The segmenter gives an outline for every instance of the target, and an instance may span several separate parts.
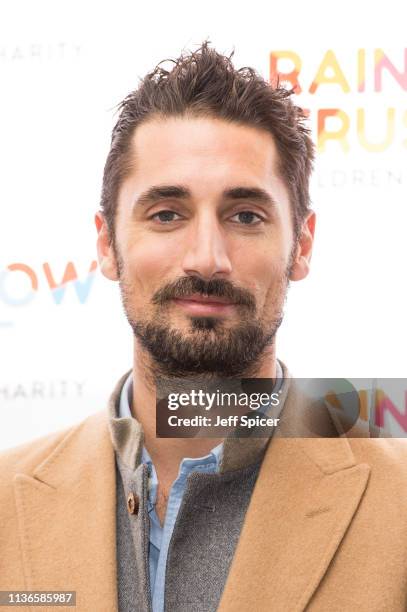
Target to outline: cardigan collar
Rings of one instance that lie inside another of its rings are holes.
[[[110,431],[114,448],[122,463],[134,470],[142,461],[142,452],[144,444],[144,435],[142,427],[138,420],[134,417],[120,416],[120,401],[123,401],[122,394],[123,387],[127,383],[132,370],[130,370],[120,378],[110,398],[108,407]],[[272,435],[273,427],[266,432],[262,431],[262,437],[239,437],[232,435],[224,439],[222,459],[220,465],[220,473],[237,470],[255,463],[261,458]],[[280,392],[280,401],[278,407],[267,409],[266,414],[277,418],[283,408],[290,384],[290,375],[285,365],[280,360],[282,378]]]

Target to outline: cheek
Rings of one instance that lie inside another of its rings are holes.
[[[276,240],[269,238],[261,245],[256,245],[258,248],[249,248],[244,251],[238,252],[235,262],[235,269],[238,277],[244,278],[249,285],[255,287],[264,294],[270,286],[286,267],[286,254],[282,244],[278,244]]]
[[[255,296],[259,313],[271,307],[281,300],[283,293],[285,296],[285,281],[288,262],[286,261],[285,256],[281,252],[277,252],[267,249],[256,253],[252,253],[250,257],[247,256],[239,260],[246,262],[243,269],[241,262],[239,267],[242,274],[241,278],[244,286]]]
[[[161,240],[154,241],[150,239],[145,241],[140,240],[137,244],[131,247],[128,251],[126,265],[128,279],[132,284],[138,295],[146,296],[147,300],[151,298],[152,293],[162,286],[166,279],[173,279],[176,268],[177,254],[175,248],[168,248],[168,244]],[[137,294],[135,298],[137,301]]]

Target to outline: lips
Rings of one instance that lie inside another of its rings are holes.
[[[214,296],[207,296],[199,294],[193,294],[180,298],[174,298],[173,303],[180,307],[188,314],[198,316],[221,315],[232,314],[234,307],[234,303],[229,301],[225,298]]]
[[[227,299],[227,298],[215,296],[207,296],[200,294],[193,294],[180,298],[176,298],[177,301],[184,301],[200,303],[205,304],[216,304],[231,305],[234,303]]]

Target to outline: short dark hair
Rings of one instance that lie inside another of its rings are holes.
[[[310,207],[309,180],[314,160],[314,148],[309,129],[304,122],[306,117],[302,109],[294,105],[290,97],[293,92],[278,85],[270,85],[251,67],[235,69],[231,61],[233,54],[226,56],[220,54],[205,41],[198,50],[182,55],[177,59],[160,62],[118,106],[119,116],[112,133],[111,146],[104,169],[101,203],[101,207],[106,219],[111,242],[115,244],[114,223],[120,186],[131,170],[131,142],[135,129],[143,122],[153,117],[192,116],[203,116],[217,118],[243,125],[259,128],[269,132],[273,136],[279,155],[279,172],[289,191],[295,235],[298,236],[301,223]],[[172,70],[167,70],[161,65],[166,62],[173,62]]]

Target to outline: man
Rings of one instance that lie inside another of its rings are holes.
[[[316,215],[310,210],[308,186],[314,150],[300,110],[293,105],[286,89],[271,87],[250,68],[235,70],[230,60],[204,44],[198,51],[180,57],[169,71],[160,65],[122,102],[104,172],[101,212],[96,213],[98,259],[103,276],[120,284],[124,310],[134,335],[134,364],[116,385],[108,409],[65,431],[5,453],[2,458],[1,513],[2,559],[0,585],[3,590],[76,591],[76,608],[85,611],[274,611],[402,611],[407,609],[407,452],[403,441],[339,436],[327,415],[329,437],[315,435],[309,421],[310,412],[276,354],[276,338],[289,282],[308,276]],[[240,378],[271,379],[282,400],[278,410],[283,426],[268,437],[210,437],[162,438],[156,436],[156,387],[178,391],[185,381],[200,385],[212,380],[234,381]]]

